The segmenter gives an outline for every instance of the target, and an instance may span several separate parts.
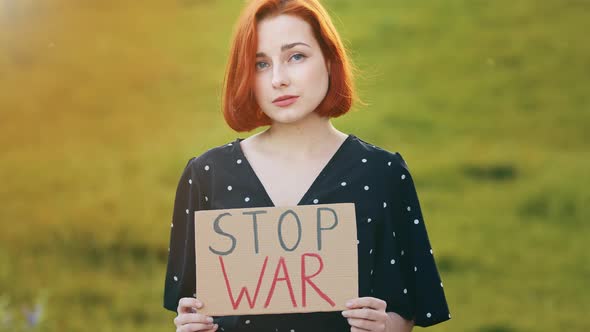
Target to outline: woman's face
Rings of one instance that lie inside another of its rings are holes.
[[[328,69],[319,45],[313,35],[311,26],[306,22],[298,17],[287,15],[280,15],[262,20],[258,24],[258,45],[256,63],[255,95],[256,100],[261,109],[273,122],[286,123],[294,123],[313,113],[327,93],[329,80]],[[277,98],[287,95],[297,97],[282,103],[274,102]]]

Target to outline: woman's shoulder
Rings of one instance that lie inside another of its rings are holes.
[[[237,140],[234,140],[223,144],[212,147],[197,155],[190,158],[187,166],[191,165],[189,166],[196,168],[203,168],[207,170],[214,164],[222,164],[227,161],[236,156],[237,150],[236,144],[239,144]]]
[[[396,167],[403,167],[405,164],[404,160],[399,150],[390,148],[386,148],[372,143],[355,135],[351,135],[353,139],[358,143],[356,144],[360,154],[372,157],[376,161],[389,167],[393,166]]]

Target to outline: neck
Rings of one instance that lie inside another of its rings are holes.
[[[337,130],[332,124],[329,117],[321,117],[313,113],[295,124],[274,123],[265,131],[260,134],[261,141],[264,141],[264,150],[270,153],[287,156],[291,159],[311,158],[323,154],[326,150],[330,150],[344,140],[347,135]]]

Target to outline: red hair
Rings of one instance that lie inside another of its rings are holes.
[[[346,113],[350,110],[353,100],[357,99],[352,79],[352,66],[337,32],[327,12],[317,0],[252,0],[247,6],[242,13],[235,27],[233,40],[224,78],[224,89],[222,103],[222,107],[225,120],[232,129],[239,132],[250,131],[258,127],[271,124],[271,119],[261,111],[254,94],[255,66],[257,47],[257,23],[264,19],[284,14],[299,17],[310,25],[326,61],[330,61],[330,74],[329,87],[326,95],[315,111],[322,116],[337,117]]]

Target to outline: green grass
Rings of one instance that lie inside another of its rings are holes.
[[[586,187],[590,182],[590,96],[589,92],[590,49],[585,30],[590,4],[585,1],[384,1],[326,1],[326,5],[360,71],[357,81],[361,97],[370,104],[333,121],[336,127],[389,150],[401,152],[413,173],[453,319],[433,327],[432,331],[513,332],[528,331],[588,331],[590,255],[586,245],[590,236],[590,194]],[[220,90],[233,22],[239,13],[241,1],[186,1],[141,3],[113,1],[86,3],[62,0],[44,3],[0,0],[0,174],[2,178],[0,220],[0,325],[7,314],[13,317],[4,330],[15,331],[25,309],[40,301],[45,309],[40,331],[136,331],[171,331],[173,315],[162,308],[162,292],[174,191],[185,161],[212,147],[252,134],[231,132],[220,112]]]

